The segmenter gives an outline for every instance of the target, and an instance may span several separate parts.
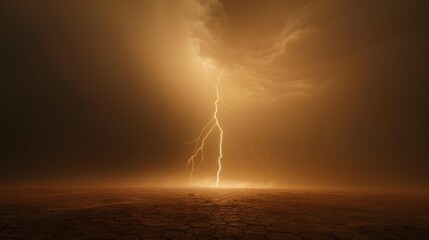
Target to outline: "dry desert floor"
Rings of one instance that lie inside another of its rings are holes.
[[[54,240],[77,239],[110,239],[121,240],[158,239],[286,239],[295,240],[330,239],[334,240],[345,239],[429,239],[429,196],[422,194],[368,193],[360,192],[260,189],[160,189],[134,188],[90,189],[84,190],[77,188],[8,188],[0,189],[0,239],[49,239]]]

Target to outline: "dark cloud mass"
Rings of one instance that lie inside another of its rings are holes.
[[[1,113],[0,180],[4,182],[25,181],[98,180],[137,180],[143,183],[185,183],[189,173],[185,163],[192,151],[192,141],[210,118],[214,107],[214,85],[220,69],[225,69],[221,83],[220,121],[224,129],[224,162],[222,176],[225,181],[253,182],[283,186],[376,186],[427,187],[429,183],[428,136],[429,22],[427,18],[429,6],[425,1],[288,1],[224,0],[195,1],[1,1],[1,54],[0,107]],[[207,143],[206,160],[195,177],[209,182],[216,170],[217,138],[213,137]]]

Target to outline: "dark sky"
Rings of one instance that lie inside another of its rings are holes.
[[[1,182],[80,180],[134,180],[179,183],[186,181],[189,169],[184,168],[194,146],[190,144],[213,113],[214,83],[219,69],[225,69],[221,85],[222,105],[220,109],[220,120],[224,130],[224,180],[262,183],[286,186],[378,186],[429,187],[428,135],[429,109],[429,44],[429,5],[424,1],[241,1],[237,0],[211,1],[20,1],[1,1],[1,48],[0,109],[1,113],[0,178]],[[210,179],[214,172],[218,138],[214,137],[208,143],[207,160],[198,176]],[[209,65],[208,78],[204,81],[205,70],[202,63]]]

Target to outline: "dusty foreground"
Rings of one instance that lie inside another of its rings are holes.
[[[429,239],[429,196],[411,195],[339,192],[269,190],[205,189],[183,189],[179,190],[165,189],[92,189],[83,191],[75,189],[0,189],[0,239],[116,239],[120,240],[151,239],[335,239]]]

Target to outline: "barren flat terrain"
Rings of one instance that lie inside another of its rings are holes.
[[[141,189],[133,188],[91,189],[83,190],[76,188],[65,189],[13,188],[0,189],[0,239],[108,239],[127,240],[150,239],[303,239],[429,239],[429,195],[366,193],[360,192],[258,189]]]

